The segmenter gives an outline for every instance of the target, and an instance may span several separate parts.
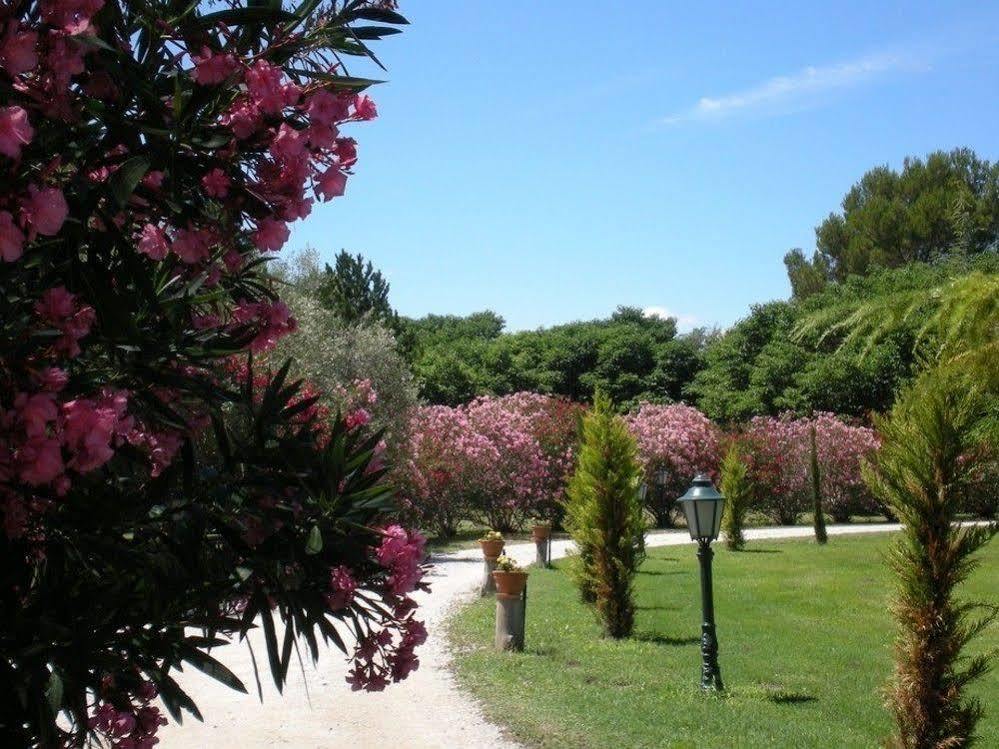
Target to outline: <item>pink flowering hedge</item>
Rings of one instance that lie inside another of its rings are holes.
[[[412,417],[404,453],[408,456],[396,474],[403,495],[417,520],[443,538],[454,534],[462,520],[471,520],[504,532],[521,528],[528,517],[554,518],[566,479],[574,464],[578,414],[582,407],[557,398],[531,393],[519,393],[502,397],[482,397],[460,407],[428,406],[417,409]]]
[[[426,637],[409,594],[422,584],[423,539],[399,525],[379,457],[379,435],[368,432],[361,402],[339,419],[321,409],[308,384],[288,381],[286,366],[252,359],[297,326],[266,273],[266,261],[288,238],[290,223],[307,217],[314,202],[340,197],[358,156],[351,127],[376,116],[364,80],[348,77],[340,60],[368,54],[363,42],[394,33],[401,19],[386,2],[212,3],[130,0],[21,0],[0,6],[0,708],[0,746],[81,746],[94,740],[119,749],[146,749],[155,744],[163,704],[175,720],[198,709],[171,676],[181,664],[192,665],[237,690],[246,687],[209,653],[257,624],[264,630],[269,668],[279,688],[285,681],[296,637],[315,659],[321,642],[332,642],[354,658],[349,678],[355,688],[380,689],[417,667],[414,649]]]
[[[742,436],[745,442],[749,472],[756,496],[755,507],[769,515],[778,524],[793,524],[811,505],[810,460],[810,430],[815,428],[824,510],[841,523],[856,514],[878,514],[884,511],[875,502],[863,481],[860,468],[862,460],[878,448],[879,442],[875,431],[867,426],[849,424],[831,413],[820,413],[811,418],[771,417],[756,417],[745,426]]]
[[[646,403],[625,418],[630,430],[635,437],[646,481],[646,508],[653,516],[658,527],[670,527],[677,513],[675,500],[684,493],[696,475],[703,472],[716,478],[721,457],[721,432],[705,415],[695,408],[682,404],[659,405]]]

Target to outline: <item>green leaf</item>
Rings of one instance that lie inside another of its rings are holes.
[[[308,537],[305,549],[306,554],[313,555],[318,554],[323,548],[323,537],[318,525],[313,525]]]
[[[237,8],[220,11],[202,16],[198,19],[198,23],[203,26],[208,27],[221,23],[231,26],[245,25],[250,23],[281,22],[296,20],[296,14],[279,9],[261,6]]]
[[[219,661],[192,646],[188,645],[183,648],[181,655],[182,660],[189,663],[202,672],[234,690],[246,694],[247,690],[241,680]]]
[[[134,191],[136,187],[148,170],[149,166],[149,160],[142,156],[134,156],[123,163],[111,179],[111,188],[113,199],[119,208],[123,207]]]
[[[63,691],[63,683],[61,678],[54,669],[50,674],[45,691],[45,697],[53,714],[58,713],[62,705]]]

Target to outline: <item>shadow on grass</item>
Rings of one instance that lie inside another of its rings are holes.
[[[802,692],[789,691],[779,684],[761,684],[762,693],[763,698],[772,703],[780,705],[792,705],[812,703],[818,701],[816,697]]]
[[[693,636],[689,637],[673,637],[653,632],[636,632],[631,636],[634,640],[672,647],[679,647],[698,644],[700,643],[700,637]]]
[[[784,553],[783,550],[775,549],[763,549],[749,548],[745,548],[734,553],[757,554],[780,554]]]
[[[692,574],[687,570],[652,571],[650,570],[640,570],[636,573],[640,575],[657,576],[685,575]]]

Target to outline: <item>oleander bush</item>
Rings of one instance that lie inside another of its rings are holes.
[[[627,425],[636,439],[647,488],[645,495],[646,508],[653,517],[657,527],[672,527],[677,512],[676,499],[683,494],[697,474],[706,473],[716,479],[721,455],[721,431],[702,413],[695,408],[682,404],[661,405],[644,403],[633,413],[627,416]]]
[[[99,742],[121,749],[152,746],[164,718],[152,701],[158,695],[176,720],[199,711],[171,675],[185,663],[234,688],[245,688],[213,655],[258,622],[266,634],[267,660],[278,688],[284,683],[297,638],[314,659],[323,640],[354,658],[349,678],[355,688],[380,689],[416,667],[415,647],[426,637],[408,594],[421,584],[423,539],[400,526],[377,446],[382,436],[359,423],[355,407],[341,417],[323,406],[311,385],[288,377],[289,365],[259,357],[297,326],[267,272],[267,261],[289,236],[288,224],[308,215],[313,202],[341,196],[357,157],[349,126],[375,117],[375,105],[362,91],[371,82],[348,76],[342,58],[369,54],[363,43],[395,32],[403,20],[386,2],[215,3],[139,0],[21,0],[0,7],[0,580],[0,745],[55,747]]]
[[[404,460],[400,463],[396,478],[415,520],[444,538],[454,535],[461,521],[468,520],[504,532],[522,529],[527,519],[557,517],[554,505],[559,502],[567,475],[574,463],[577,422],[581,407],[557,398],[531,393],[520,393],[497,398],[484,396],[460,407],[427,406],[416,409],[411,416]]]
[[[813,502],[810,463],[810,434],[813,426],[816,432],[816,446],[821,479],[821,492],[823,507],[837,522],[846,522],[852,514],[873,515],[884,511],[863,482],[860,469],[862,460],[878,448],[878,437],[873,429],[860,425],[851,425],[832,414],[820,413],[811,418],[773,417],[755,417],[742,430],[750,476],[755,491],[754,508],[766,513],[776,524],[794,524],[801,514],[811,509]]]

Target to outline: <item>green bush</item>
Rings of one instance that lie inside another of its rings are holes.
[[[579,551],[571,570],[585,602],[593,602],[606,634],[617,639],[630,635],[633,626],[634,610],[632,591],[633,578],[644,557],[644,522],[642,506],[637,490],[641,475],[635,442],[623,420],[615,414],[611,401],[605,395],[597,394],[593,409],[584,417],[582,445],[576,471],[569,483],[566,504],[566,525]]]

